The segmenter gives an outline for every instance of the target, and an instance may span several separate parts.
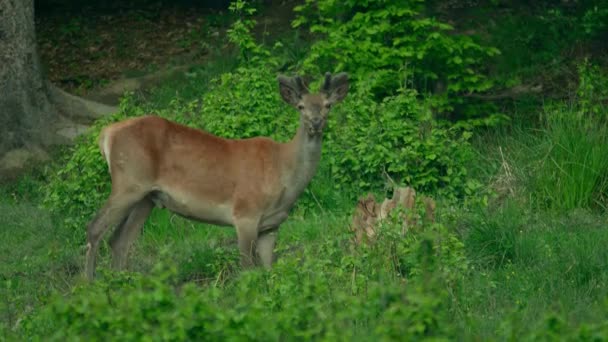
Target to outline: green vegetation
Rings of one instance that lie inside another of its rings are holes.
[[[488,9],[499,9],[499,2],[455,10],[460,18],[445,19],[444,1],[367,2],[306,1],[296,8],[295,26],[312,32],[311,42],[281,36],[278,43],[262,44],[251,35],[257,24],[250,5],[241,0],[231,4],[233,24],[227,34],[236,51],[191,70],[186,77],[166,83],[146,94],[129,94],[122,99],[119,113],[97,122],[75,145],[61,152],[54,162],[0,189],[0,340],[238,340],[546,340],[608,340],[608,126],[606,61],[592,52],[605,36],[607,7],[598,2],[582,1],[541,18],[537,13],[546,13],[545,1],[532,8],[513,6],[488,18]],[[155,209],[130,255],[128,272],[109,271],[109,247],[102,244],[98,280],[90,285],[81,279],[86,225],[109,193],[110,178],[97,146],[98,131],[107,123],[149,112],[232,139],[263,135],[285,142],[296,131],[297,114],[280,101],[275,78],[278,73],[304,72],[315,79],[325,70],[350,72],[353,85],[345,101],[332,110],[319,172],[280,231],[277,251],[280,258],[272,270],[240,271],[234,230],[198,224]],[[370,191],[383,199],[395,183],[411,186],[437,200],[436,221],[411,228],[404,236],[395,217],[381,224],[375,243],[356,245],[349,227],[356,198]],[[468,95],[499,95],[507,87],[547,78],[560,83],[561,90],[545,89],[542,99],[537,93],[486,100]],[[572,27],[563,41],[577,43],[586,53],[564,63],[568,45],[553,36],[567,23]],[[461,34],[469,27],[490,33],[472,36]],[[539,41],[534,57],[526,47]],[[525,21],[536,23],[525,36]]]
[[[294,22],[294,26],[309,25],[311,32],[323,34],[311,47],[309,55],[302,61],[304,70],[317,73],[329,69],[348,70],[357,81],[366,83],[366,91],[380,98],[392,94],[405,87],[428,96],[429,103],[438,113],[459,112],[455,107],[463,104],[461,93],[487,90],[493,84],[482,71],[482,63],[499,52],[496,48],[483,46],[467,35],[452,34],[453,27],[432,17],[423,16],[424,2],[419,0],[398,2],[376,1],[342,1],[308,1],[295,9],[300,15]],[[490,113],[472,110],[465,105],[464,112],[467,117],[488,117]]]

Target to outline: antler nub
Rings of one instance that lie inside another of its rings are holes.
[[[332,77],[330,72],[326,72],[325,75],[325,79],[322,87],[322,91],[327,92],[329,92],[331,88],[331,85]]]
[[[301,93],[307,93],[308,91],[308,90],[303,81],[301,77],[299,75],[294,77],[296,86]]]

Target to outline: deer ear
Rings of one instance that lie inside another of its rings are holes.
[[[336,103],[342,101],[346,96],[348,92],[349,87],[348,74],[343,72],[336,75],[332,77],[330,73],[326,73],[324,83],[321,90],[325,93],[330,103]]]
[[[302,82],[301,78],[297,77],[294,79],[281,75],[278,77],[279,87],[279,91],[281,96],[285,102],[295,107],[301,99],[303,94],[302,86]]]

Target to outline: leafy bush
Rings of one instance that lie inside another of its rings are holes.
[[[469,36],[453,34],[451,25],[423,15],[424,10],[423,1],[417,0],[394,2],[381,0],[365,1],[319,1],[307,0],[305,4],[295,8],[301,15],[292,23],[296,27],[308,24],[311,32],[321,34],[321,38],[314,42],[304,64],[305,70],[313,72],[333,69],[349,71],[356,81],[366,80],[371,83],[369,90],[379,98],[396,93],[402,87],[412,87],[423,94],[434,93],[437,99],[433,104],[439,112],[453,111],[455,105],[462,104],[462,97],[456,95],[464,93],[484,91],[491,87],[492,83],[483,73],[482,64],[488,57],[500,53],[497,49],[482,46]],[[475,113],[484,117],[491,113]]]
[[[557,3],[551,0],[538,0],[540,1],[512,3],[508,4],[495,1],[478,2],[469,12],[475,18],[468,22],[476,32],[484,33],[479,36],[489,45],[496,46],[502,52],[491,61],[492,78],[496,84],[509,88],[522,84],[543,84],[543,94],[552,93],[560,97],[568,94],[571,89],[569,82],[573,68],[584,56],[594,56],[601,60],[601,51],[605,51],[608,31],[608,6],[604,0],[589,0]],[[534,100],[541,104],[543,100],[530,93],[531,97],[519,97],[527,102]],[[459,14],[447,11],[445,15],[462,23],[461,18],[456,18]]]
[[[251,4],[244,0],[235,0],[230,3],[229,10],[238,17],[236,20],[227,31],[227,35],[230,42],[234,44],[238,47],[240,54],[240,58],[245,62],[259,62],[261,57],[269,58],[270,54],[268,50],[264,48],[261,44],[257,43],[251,33],[251,30],[255,27],[256,21],[250,17],[257,11]]]
[[[201,288],[193,284],[177,284],[178,273],[175,267],[158,264],[150,276],[131,275],[123,273],[106,273],[96,283],[77,286],[67,297],[57,296],[22,322],[20,332],[28,339],[62,340],[70,339],[135,341],[148,338],[154,340],[301,340],[370,340],[403,338],[414,339],[429,337],[445,338],[454,335],[449,326],[448,301],[445,272],[449,269],[451,279],[462,276],[466,269],[461,246],[452,242],[454,235],[436,226],[413,231],[410,237],[405,239],[397,234],[401,228],[399,224],[387,224],[375,248],[347,249],[344,245],[350,236],[344,226],[333,227],[332,238],[319,243],[303,247],[280,259],[272,271],[255,270],[242,273],[223,286],[209,286]],[[402,273],[386,261],[412,258],[417,258],[416,267]],[[394,259],[386,258],[390,252]]]
[[[336,108],[330,123],[331,127],[328,136],[327,158],[339,183],[344,184],[354,184],[358,189],[380,188],[382,176],[388,175],[397,181],[413,186],[417,190],[425,192],[438,192],[447,196],[462,195],[475,185],[467,180],[466,164],[470,158],[469,133],[446,123],[434,120],[430,110],[424,103],[417,99],[414,91],[403,90],[394,96],[386,97],[380,104],[374,101],[360,81],[359,87],[341,106]]]
[[[597,4],[589,4],[585,10],[580,20],[584,31],[587,36],[592,39],[596,39],[600,40],[604,36],[608,30],[608,6],[597,1]]]
[[[190,122],[220,136],[228,138],[245,138],[259,136],[267,136],[284,142],[290,139],[295,133],[299,122],[295,110],[289,108],[279,97],[275,71],[266,66],[240,67],[234,72],[225,74],[213,82],[213,89],[203,95],[201,99],[201,112]]]

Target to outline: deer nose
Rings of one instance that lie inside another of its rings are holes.
[[[315,129],[319,129],[321,126],[323,122],[322,118],[318,117],[314,117],[316,118],[312,118],[311,122],[313,126]]]

